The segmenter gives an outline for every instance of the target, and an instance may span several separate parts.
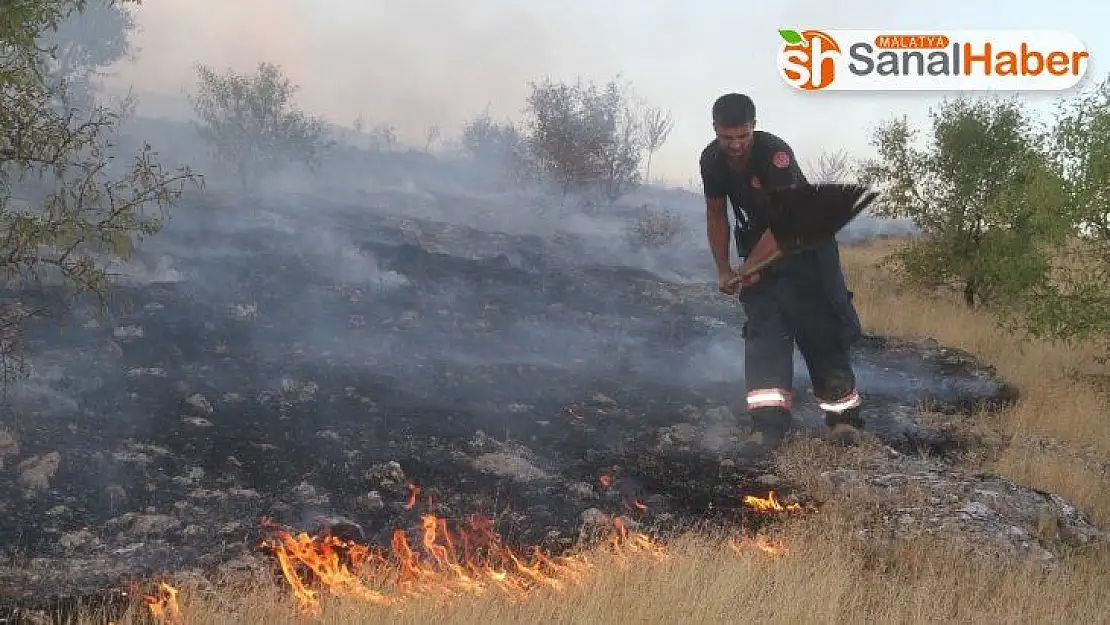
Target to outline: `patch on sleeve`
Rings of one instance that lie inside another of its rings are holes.
[[[785,168],[789,166],[791,161],[790,155],[785,151],[778,151],[773,155],[772,160],[773,165],[778,168]]]

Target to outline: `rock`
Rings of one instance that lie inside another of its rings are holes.
[[[128,377],[135,377],[148,376],[157,377],[166,377],[166,373],[165,369],[158,367],[138,367],[136,368],[132,368],[128,370]]]
[[[687,444],[693,441],[698,435],[698,430],[693,424],[687,423],[680,423],[672,426],[659,428],[658,432],[659,442],[659,446],[668,446],[678,444]]]
[[[592,485],[582,482],[573,482],[567,485],[567,489],[571,494],[580,499],[589,500],[596,499],[600,496]]]
[[[550,475],[532,464],[528,459],[512,453],[496,452],[484,454],[473,461],[475,466],[480,470],[526,482],[536,480],[549,479]]]
[[[378,491],[371,491],[365,494],[359,495],[355,500],[355,504],[359,510],[364,513],[369,513],[378,511],[384,508],[384,501],[381,495]]]
[[[607,408],[616,408],[618,405],[616,401],[606,395],[599,392],[594,394],[591,398],[592,401],[603,406]]]
[[[251,303],[249,304],[235,304],[231,307],[232,313],[237,319],[246,320],[252,320],[256,318],[258,313],[258,307],[256,303]]]
[[[329,500],[329,495],[322,493],[318,493],[314,486],[302,480],[293,490],[292,493],[296,501],[301,504],[318,505],[328,504]]]
[[[45,455],[31,457],[20,463],[17,468],[20,472],[19,481],[20,485],[29,490],[43,490],[49,487],[51,479],[59,468],[61,455],[57,452],[51,452]]]
[[[153,535],[161,535],[178,528],[182,525],[181,521],[171,516],[163,514],[144,514],[129,512],[111,520],[106,524],[108,528],[119,532],[119,540],[140,540]]]
[[[87,530],[82,530],[65,533],[58,540],[60,546],[67,551],[74,551],[95,548],[101,545],[101,541],[97,537]]]
[[[589,508],[580,513],[580,518],[582,525],[582,531],[585,533],[601,530],[609,531],[607,530],[612,527],[613,522],[610,516],[599,509],[595,508]]]
[[[205,474],[204,470],[200,467],[190,467],[183,475],[175,476],[172,480],[179,485],[188,486],[196,483],[203,479]]]
[[[118,339],[131,338],[142,338],[144,335],[144,331],[142,327],[137,325],[131,325],[129,326],[121,326],[114,329],[113,336]]]
[[[395,491],[406,484],[406,476],[399,463],[395,461],[391,461],[383,463],[376,464],[364,473],[364,479],[369,482],[372,486],[389,491]]]
[[[194,410],[197,415],[206,417],[211,415],[214,411],[214,409],[210,402],[201,393],[195,393],[186,398],[186,403]]]
[[[255,489],[232,488],[227,491],[230,496],[239,499],[250,500],[259,499],[261,495]]]
[[[467,447],[471,452],[476,454],[493,452],[501,449],[500,443],[487,435],[484,431],[478,430],[467,442]]]
[[[1042,493],[1020,485],[1004,477],[969,473],[939,460],[878,452],[855,464],[856,470],[839,469],[820,472],[819,477],[833,499],[849,492],[877,502],[882,512],[874,516],[884,533],[896,536],[922,533],[967,538],[969,543],[1013,557],[1029,557],[1039,560],[1053,560],[1060,549],[1110,541],[1110,535],[1093,525],[1072,506],[1056,495]]]
[[[765,474],[757,477],[756,482],[764,486],[771,487],[779,486],[783,481],[781,477],[771,474]]]

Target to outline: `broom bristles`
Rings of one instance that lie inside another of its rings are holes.
[[[769,216],[769,228],[783,252],[797,251],[817,245],[833,237],[844,227],[870,206],[878,197],[878,193],[865,185],[842,183],[823,183],[775,190],[770,191],[771,210]]]

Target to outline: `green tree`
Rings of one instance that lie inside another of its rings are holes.
[[[216,157],[232,167],[245,194],[253,191],[260,177],[294,163],[301,163],[312,169],[318,165],[324,152],[334,144],[328,137],[325,121],[301,111],[293,102],[297,88],[274,63],[261,62],[253,75],[240,74],[232,70],[221,73],[202,65],[197,68],[199,79],[198,92],[190,98],[199,121],[194,122],[199,134],[214,147]]]
[[[97,106],[83,113],[57,105],[67,100],[65,86],[50,80],[39,42],[60,23],[85,7],[84,0],[8,0],[0,16],[0,238],[0,277],[7,288],[24,288],[44,279],[60,280],[72,295],[95,294],[103,306],[107,302],[108,282],[106,259],[130,256],[137,238],[160,230],[166,210],[172,206],[189,183],[200,184],[201,180],[186,169],[166,171],[147,145],[125,166],[119,165],[107,144],[124,111]],[[4,375],[15,373],[9,366],[23,362],[18,358],[24,321],[41,312],[11,300],[0,305],[0,359],[5,364]]]
[[[874,210],[881,216],[911,218],[925,235],[894,255],[895,264],[912,282],[929,287],[948,286],[958,288],[968,306],[991,305],[1001,311],[1020,310],[1031,297],[1041,297],[1051,286],[1052,260],[1044,248],[1063,241],[1071,226],[1063,215],[1064,195],[1060,179],[1047,156],[1043,134],[1036,129],[1024,108],[1015,99],[985,98],[947,100],[931,112],[931,132],[922,146],[906,118],[889,120],[876,129],[871,142],[877,150],[877,158],[866,160],[861,169],[861,179],[884,190],[884,202]]]
[[[593,83],[577,82],[573,85],[549,80],[530,84],[531,91],[527,100],[527,117],[524,128],[529,155],[537,169],[558,185],[563,193],[593,191],[611,204],[641,184],[641,164],[646,148],[641,116],[635,111],[627,88],[614,79],[601,88]]]
[[[137,27],[134,15],[126,3],[112,0],[87,0],[87,4],[79,11],[71,12],[52,29],[40,36],[39,45],[44,51],[44,61],[54,87],[64,83],[70,106],[78,106],[86,110],[92,106],[99,79],[103,76],[104,69],[125,58],[131,51],[130,33]]]
[[[1054,165],[1065,183],[1067,212],[1076,229],[1077,240],[1067,249],[1069,262],[1061,268],[1057,279],[1061,284],[1059,296],[1054,300],[1043,302],[1036,310],[1041,326],[1051,329],[1052,334],[1082,337],[1110,332],[1110,78],[1061,102],[1053,132]]]

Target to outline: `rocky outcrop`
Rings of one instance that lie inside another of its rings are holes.
[[[945,461],[904,454],[885,446],[873,445],[869,451],[854,452],[850,468],[820,468],[812,476],[822,499],[832,501],[850,496],[855,502],[862,500],[875,507],[869,519],[863,519],[859,534],[871,540],[892,540],[928,535],[966,546],[973,552],[1018,559],[1030,558],[1050,563],[1066,551],[1105,545],[1110,535],[1090,522],[1072,505],[1057,495],[1028,488],[1004,477],[968,471]]]

